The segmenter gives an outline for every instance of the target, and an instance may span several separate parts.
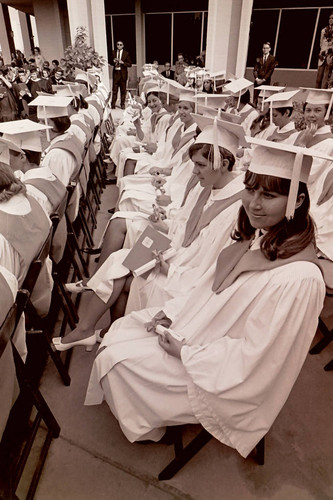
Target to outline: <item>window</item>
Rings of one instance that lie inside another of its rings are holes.
[[[280,67],[285,68],[296,68],[305,69],[307,68],[315,24],[317,13],[317,9],[299,9],[295,10],[283,10],[282,13],[276,55]]]
[[[174,18],[173,55],[174,63],[177,58],[177,53],[179,52],[183,53],[186,62],[195,65],[195,59],[200,53],[201,32],[202,24],[202,12],[196,12],[194,13],[175,13]]]
[[[116,42],[119,40],[123,41],[125,48],[129,53],[131,58],[132,64],[136,64],[136,48],[135,25],[135,15],[113,15],[111,16],[106,16],[106,29],[108,49],[108,58],[110,63],[112,49],[116,47]]]
[[[262,46],[264,42],[270,42],[272,48],[271,53],[273,56],[274,47],[279,15],[279,10],[259,10],[257,11],[253,11],[251,20],[249,44],[247,65],[253,68],[257,57],[262,56]]]
[[[146,50],[146,62],[151,63],[156,59],[160,64],[164,64],[167,60],[171,62],[171,13],[167,14],[146,14],[145,19],[145,28]]]

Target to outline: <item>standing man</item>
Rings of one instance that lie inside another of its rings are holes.
[[[274,56],[270,55],[271,47],[270,42],[264,42],[262,49],[262,56],[257,58],[254,67],[253,71],[254,79],[254,87],[262,85],[270,85],[271,81],[271,77],[274,70],[278,63]],[[254,90],[254,103],[256,106],[258,95],[258,91]]]
[[[164,66],[165,68],[165,70],[161,72],[161,75],[167,78],[174,80],[175,75],[175,71],[171,70],[171,64],[170,62],[166,62]]]
[[[118,88],[120,88],[121,102],[121,108],[124,109],[125,108],[126,88],[126,84],[128,76],[128,72],[127,68],[132,65],[129,53],[124,49],[124,45],[122,41],[117,41],[117,49],[112,51],[112,59],[111,64],[114,66],[113,75],[112,100],[111,105],[112,109],[115,109],[116,99],[117,101]]]
[[[332,69],[333,63],[333,12],[330,13],[329,19],[329,23],[326,27],[321,30],[320,43],[320,50],[318,62],[318,67],[315,88],[327,88],[329,76]]]

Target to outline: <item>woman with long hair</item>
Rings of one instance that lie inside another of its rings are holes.
[[[99,404],[105,399],[129,441],[160,440],[169,426],[187,423],[199,423],[221,442],[236,449],[245,458],[267,432],[285,403],[300,370],[317,327],[317,319],[322,307],[325,294],[325,286],[314,249],[314,225],[308,213],[309,199],[305,184],[309,166],[305,160],[298,190],[297,179],[292,174],[295,158],[293,153],[273,153],[269,150],[258,146],[255,150],[245,183],[237,229],[234,235],[236,242],[223,250],[218,258],[214,275],[207,273],[197,282],[197,286],[184,298],[168,301],[163,308],[152,308],[134,312],[115,322],[106,335],[94,363],[88,388],[85,405]]]

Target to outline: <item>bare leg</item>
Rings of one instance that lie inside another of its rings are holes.
[[[125,277],[114,280],[114,286],[113,291],[109,300],[107,303],[103,302],[95,293],[86,292],[90,295],[88,304],[89,306],[84,308],[80,316],[79,322],[75,329],[63,338],[62,343],[64,344],[77,341],[89,337],[93,334],[97,322],[112,305],[113,305],[120,295],[124,286],[126,281],[126,277]]]
[[[122,248],[126,235],[127,231],[126,220],[122,218],[116,218],[111,220],[107,230],[104,237],[98,264],[96,267],[95,272],[98,270],[108,257],[110,254]]]
[[[133,280],[133,276],[131,275],[132,276],[128,276],[121,292],[118,298],[114,304],[112,308],[112,319],[111,323],[124,316],[131,284]]]
[[[132,159],[127,159],[124,168],[124,176],[129,175],[135,174],[134,173],[134,172],[137,161]]]

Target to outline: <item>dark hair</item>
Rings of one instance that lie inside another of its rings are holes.
[[[60,68],[57,68],[55,71],[55,73],[61,73],[59,74],[64,75],[64,71]]]
[[[160,92],[150,91],[147,93],[146,100],[146,105],[148,105],[148,97],[151,95],[153,95],[160,99],[161,99],[161,97],[159,93]]]
[[[44,71],[46,71],[48,75],[49,76],[51,72],[50,68],[44,67],[42,69],[42,75]]]
[[[250,102],[251,97],[248,89],[244,94],[241,95],[240,99],[240,103],[245,104],[251,103]]]
[[[287,106],[289,107],[285,107],[273,108],[281,114],[283,115],[287,112],[285,111],[289,111],[289,112],[288,116],[290,117],[291,116],[293,112],[293,107],[291,106]]]
[[[55,59],[53,61],[52,59],[52,64],[57,64],[55,65],[59,66],[59,61]]]
[[[24,151],[27,159],[30,164],[34,164],[38,166],[40,165],[41,156],[41,152],[28,150],[25,149]]]
[[[71,124],[70,118],[67,116],[61,116],[63,117],[58,117],[50,119],[53,121],[54,125],[51,129],[55,131],[61,133],[65,132],[70,126]]]
[[[213,166],[214,159],[214,150],[213,145],[204,143],[195,143],[190,146],[189,151],[189,155],[191,159],[196,152],[200,152],[202,156],[210,161]],[[230,151],[223,147],[219,146],[219,150],[220,154],[222,160],[229,160],[228,171],[232,171],[235,161],[235,157]]]
[[[15,195],[21,193],[26,194],[26,188],[24,184],[17,178],[15,176],[13,172],[9,166],[1,162],[0,163],[0,202],[7,201]]]
[[[36,46],[34,49],[35,52],[37,50],[39,54],[41,52],[39,47]]]
[[[267,41],[262,43],[264,44],[262,45],[269,45],[267,46],[271,47],[271,43]]]
[[[301,251],[311,243],[315,243],[315,226],[313,220],[309,214],[310,200],[306,184],[299,182],[298,195],[303,194],[305,195],[303,202],[295,211],[294,218],[289,221],[284,217],[282,221],[270,228],[264,235],[260,244],[261,250],[266,258],[272,261],[278,258],[284,259],[292,256]],[[255,174],[248,170],[245,174],[244,184],[252,189],[257,189],[261,186],[265,190],[288,196],[290,185],[290,180],[267,175]],[[237,241],[248,240],[255,234],[255,229],[251,225],[249,219],[243,206],[239,210],[237,229],[233,231],[231,238]]]

